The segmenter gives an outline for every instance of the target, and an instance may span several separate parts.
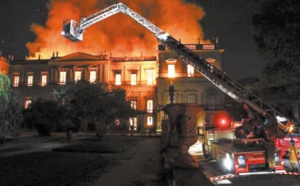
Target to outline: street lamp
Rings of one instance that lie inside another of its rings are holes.
[[[171,104],[173,104],[174,98],[174,87],[171,81],[171,85],[169,87],[169,92],[170,100]]]

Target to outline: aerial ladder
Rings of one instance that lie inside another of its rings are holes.
[[[194,52],[183,44],[175,39],[170,35],[159,28],[137,13],[122,3],[117,3],[90,16],[82,18],[80,22],[70,19],[64,21],[63,26],[62,35],[72,41],[75,42],[83,40],[83,34],[86,28],[96,23],[120,12],[126,14],[154,34],[158,41],[167,49],[178,56],[182,61],[192,66],[208,80],[218,88],[238,102],[242,104],[249,115],[251,121],[244,124],[242,129],[252,134],[254,134],[248,138],[258,137],[262,137],[267,140],[281,138],[292,132],[293,128],[291,121],[285,117],[278,111],[255,95],[244,88],[228,77],[223,72],[216,68],[199,55]],[[261,132],[258,131],[262,129],[264,132],[263,136],[259,136]]]

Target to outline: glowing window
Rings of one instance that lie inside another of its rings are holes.
[[[147,125],[151,125],[149,126],[153,125],[153,117],[147,117]]]
[[[131,108],[136,110],[137,108],[137,101],[136,100],[132,100],[130,101],[131,107]]]
[[[30,108],[31,102],[32,104],[31,98],[27,98],[25,101],[24,109],[25,108],[26,109]]]
[[[121,85],[121,73],[116,73],[115,76],[115,85]]]
[[[153,85],[153,74],[149,74],[151,73],[147,74],[147,85]]]
[[[137,81],[137,74],[135,73],[131,73],[131,85],[136,85]]]
[[[152,69],[148,69],[146,70],[147,78],[147,85],[153,85],[154,83],[154,78],[155,78],[154,74],[154,70]]]
[[[32,86],[33,84],[33,76],[31,75],[30,74],[27,78],[27,84],[28,86]]]
[[[66,82],[66,71],[60,71],[60,79],[59,84],[64,85]]]
[[[46,86],[47,82],[47,74],[46,76],[45,74],[41,76],[41,86]]]
[[[194,67],[188,64],[187,67],[187,71],[188,77],[193,77],[194,75]]]
[[[147,100],[147,111],[148,113],[152,113],[153,111],[153,100]]]
[[[76,82],[80,80],[81,80],[82,71],[81,73],[81,71],[75,71],[75,80],[74,78],[75,82]]]
[[[137,118],[135,117],[131,118],[129,118],[129,122],[130,126],[129,127],[129,131],[137,131]]]
[[[203,46],[204,51],[205,50],[210,50],[208,49],[213,50],[215,49],[215,45],[213,44],[206,44],[204,45]]]
[[[92,83],[96,81],[96,71],[94,70],[92,71],[90,71],[90,78],[89,79],[90,83]]]
[[[168,77],[170,78],[174,78],[175,76],[175,64],[169,64],[168,67]]]
[[[14,76],[14,81],[13,85],[14,87],[18,87],[19,85],[19,76]]]
[[[185,46],[190,49],[193,50],[197,49],[196,48],[196,45],[194,44],[186,44]]]

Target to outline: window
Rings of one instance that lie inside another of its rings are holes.
[[[14,87],[18,87],[19,85],[19,76],[14,76],[14,80],[13,85]]]
[[[66,82],[66,71],[60,71],[60,79],[59,84],[64,85]]]
[[[188,77],[193,77],[194,75],[194,67],[188,64],[187,67],[187,71]]]
[[[147,111],[148,113],[152,113],[153,111],[153,100],[147,100]]]
[[[94,83],[96,80],[96,72],[97,71],[93,70],[91,71],[90,72],[90,78],[89,79],[90,83]]]
[[[31,98],[26,98],[24,108],[26,109],[30,108],[31,102],[32,104]]]
[[[151,117],[147,117],[147,125],[151,126],[152,124],[153,126],[153,117],[149,116]]]
[[[187,100],[188,103],[196,103],[196,95],[188,95]]]
[[[208,49],[214,50],[215,49],[215,45],[213,44],[207,44],[203,45],[203,47],[204,50],[210,50]]]
[[[33,84],[33,75],[28,75],[27,80],[27,86],[32,86]]]
[[[135,117],[131,117],[130,119],[129,117],[129,122],[130,126],[129,127],[129,131],[137,131],[137,118]]]
[[[78,70],[76,71],[75,72],[75,78],[74,76],[75,80],[74,78],[75,82],[76,82],[80,80],[81,80],[81,76],[82,72]]]
[[[208,107],[208,109],[216,109],[216,100],[214,95],[208,95],[207,101]]]
[[[137,108],[137,101],[136,100],[132,100],[130,101],[131,107],[131,108],[136,110]]]
[[[136,85],[137,81],[137,74],[135,73],[131,73],[131,85]]]
[[[147,85],[153,85],[154,84],[153,81],[153,74],[149,73],[148,75],[147,73]]]
[[[196,45],[194,44],[185,44],[186,47],[192,50],[195,50],[196,49]]]
[[[42,74],[41,79],[41,86],[46,86],[47,82],[47,75],[46,74]]]
[[[121,85],[121,72],[116,72],[115,77],[115,85]]]
[[[168,67],[168,77],[170,78],[174,78],[175,76],[175,64],[169,64]]]
[[[146,69],[145,72],[146,70],[147,80],[147,85],[153,85],[154,83],[154,78],[155,78],[154,74],[154,70],[152,69]]]

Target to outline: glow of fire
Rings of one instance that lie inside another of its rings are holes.
[[[74,43],[61,36],[62,24],[63,20],[71,18],[79,21],[82,17],[86,17],[117,2],[113,0],[89,0],[85,1],[77,0],[52,0],[49,6],[48,20],[46,22],[45,26],[32,24],[31,29],[36,35],[36,40],[33,42],[28,42],[26,45],[29,51],[29,55],[28,59],[35,59],[39,56],[42,58],[49,58],[58,51],[60,56],[66,55],[78,51],[95,55],[99,55],[103,51],[111,51],[113,56],[122,56],[127,55],[136,56],[142,53],[146,55],[155,55],[156,50],[158,43],[152,33],[147,30],[126,15],[119,13],[107,19],[97,23],[86,29],[83,42]],[[202,19],[205,14],[202,8],[193,4],[181,2],[183,0],[165,0],[167,1],[155,0],[148,1],[140,0],[131,1],[129,0],[120,0],[125,4],[132,9],[169,34],[185,43],[196,43],[199,38],[201,43],[210,43],[210,41],[204,41],[204,35],[198,21]]]

